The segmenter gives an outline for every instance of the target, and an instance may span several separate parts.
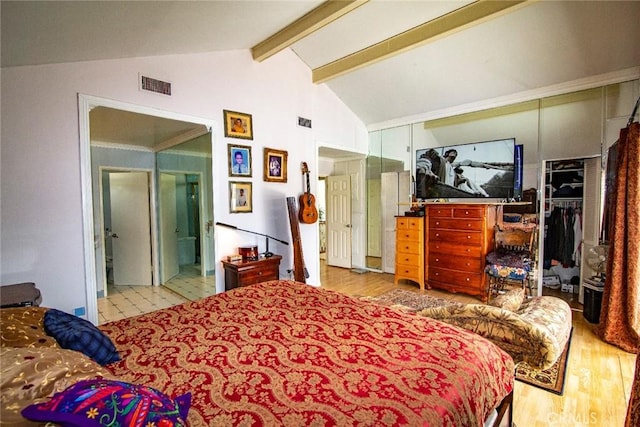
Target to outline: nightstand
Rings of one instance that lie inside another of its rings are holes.
[[[273,255],[272,257],[266,258],[261,258],[255,261],[244,261],[234,262],[222,261],[225,272],[225,290],[227,291],[232,289],[266,281],[279,279],[279,266],[282,257],[279,255]]]

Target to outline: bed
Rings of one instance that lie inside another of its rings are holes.
[[[145,385],[170,396],[192,395],[186,421],[189,426],[400,426],[484,426],[488,419],[500,419],[513,399],[514,367],[511,357],[485,339],[457,327],[374,303],[292,281],[278,280],[248,286],[196,301],[146,314],[101,325],[99,329],[114,343],[121,360],[104,365],[101,376],[137,385]]]
[[[123,360],[107,366],[114,375],[128,381],[149,384],[171,395],[178,395],[191,391],[193,398],[188,418],[190,425],[280,425],[413,425],[479,426],[513,389],[514,367],[511,358],[485,339],[457,328],[337,293],[290,281],[272,281],[238,289],[176,307],[103,325],[101,329],[113,340]]]

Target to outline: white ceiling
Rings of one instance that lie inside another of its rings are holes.
[[[488,18],[478,23],[427,41],[418,47],[325,82],[371,130],[405,122],[441,117],[449,114],[531,99],[547,94],[632,79],[640,77],[640,1],[534,1]],[[235,1],[140,2],[100,1],[1,2],[1,67],[251,48],[324,2],[320,1],[239,0]],[[467,1],[438,1],[424,0],[402,1],[370,0],[349,13],[292,45],[291,49],[312,69],[316,68],[471,3]]]

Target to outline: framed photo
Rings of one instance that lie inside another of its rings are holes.
[[[252,177],[251,147],[247,146],[228,144],[228,160],[229,176],[234,177]]]
[[[229,137],[253,140],[252,123],[252,116],[249,114],[231,111],[227,110],[223,110],[224,116],[224,121],[225,137]]]
[[[264,147],[264,181],[286,183],[287,181],[287,158],[288,154],[287,151],[277,150]]]
[[[248,213],[252,212],[252,182],[242,182],[230,181],[229,187],[230,213]]]

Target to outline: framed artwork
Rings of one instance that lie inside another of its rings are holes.
[[[287,158],[288,154],[287,151],[277,150],[264,147],[264,181],[286,183],[287,181]]]
[[[228,144],[228,160],[229,176],[234,177],[252,177],[251,147],[247,146]]]
[[[248,213],[252,212],[252,182],[241,182],[231,181],[229,184],[230,213]]]
[[[253,140],[252,123],[252,116],[249,114],[226,110],[223,110],[224,116],[224,121],[225,137],[229,137]]]

